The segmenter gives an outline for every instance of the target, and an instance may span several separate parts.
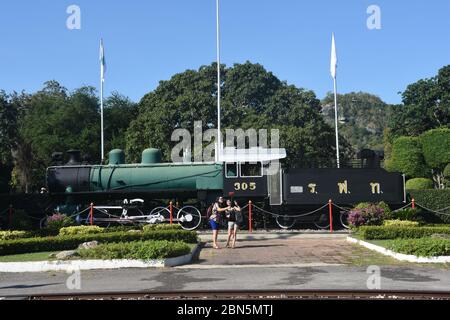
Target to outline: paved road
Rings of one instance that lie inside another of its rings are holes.
[[[233,290],[275,290],[279,289],[312,290],[326,289],[331,290],[368,290],[367,283],[369,277],[366,267],[332,266],[311,266],[281,267],[262,267],[178,268],[162,270],[152,270],[133,269],[113,271],[86,271],[81,273],[81,290],[77,291],[69,290],[66,285],[68,275],[64,273],[28,274],[0,274],[0,297],[23,295],[35,295],[49,293],[61,293],[106,292],[123,291],[127,292],[146,291]],[[381,274],[381,290],[417,290],[450,291],[450,272],[445,269],[438,269],[426,267],[398,267],[386,266],[380,268]]]
[[[237,249],[213,250],[209,244],[202,250],[196,263],[181,267],[165,269],[138,269],[95,271],[82,271],[81,276],[81,289],[77,293],[90,292],[147,291],[236,290],[277,290],[281,289],[304,290],[368,290],[367,281],[371,275],[367,272],[369,266],[379,266],[381,278],[381,290],[415,290],[450,291],[450,268],[442,266],[418,265],[400,262],[345,241],[346,235],[308,234],[270,234],[248,235],[242,234]],[[35,295],[49,293],[71,293],[67,286],[68,273],[14,274],[0,273],[0,296]],[[202,240],[208,240],[211,235],[201,235]],[[221,238],[223,246],[224,234]]]

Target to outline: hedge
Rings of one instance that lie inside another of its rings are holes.
[[[97,241],[101,243],[112,243],[138,241],[159,240],[175,241],[180,241],[188,243],[197,243],[197,234],[193,232],[181,230],[160,230],[162,231],[142,232],[138,233],[124,232],[96,234],[69,236],[62,236],[42,238],[34,238],[0,241],[0,256],[16,254],[42,252],[48,251],[71,250],[75,249],[84,242]]]
[[[143,227],[143,231],[163,230],[182,230],[182,229],[181,225],[177,224],[148,224]]]
[[[104,260],[121,259],[145,260],[170,258],[188,254],[191,250],[190,246],[183,242],[156,241],[146,242],[116,243],[103,244],[91,249],[82,249],[77,251],[79,256],[86,259],[100,259]]]
[[[92,234],[97,234],[105,232],[105,229],[98,226],[74,226],[70,227],[66,227],[62,228],[58,231],[60,236],[64,236]]]
[[[394,240],[387,245],[387,248],[395,252],[423,257],[448,256],[450,255],[450,240],[446,239],[440,239],[423,238],[419,239],[400,239]]]
[[[434,185],[434,181],[428,178],[414,178],[416,179],[411,179],[407,181],[406,186],[407,189],[414,190],[424,190],[433,189]]]
[[[407,190],[411,198],[414,198],[416,203],[424,206],[432,210],[437,210],[445,208],[450,206],[450,189],[440,190],[428,190]],[[446,212],[445,211],[446,215],[427,212],[423,216],[427,221],[436,222],[450,223],[450,208]]]
[[[30,232],[22,231],[0,231],[0,240],[8,240],[21,239],[29,237],[31,234]]]
[[[415,221],[401,220],[386,220],[383,222],[383,226],[388,227],[394,226],[399,227],[417,227],[419,226],[419,222]]]
[[[450,227],[407,227],[389,226],[390,227],[383,226],[364,226],[357,229],[356,233],[364,239],[367,240],[377,240],[400,239],[410,239],[428,237],[434,234],[450,234]]]

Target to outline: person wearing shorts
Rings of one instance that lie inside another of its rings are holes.
[[[231,248],[234,249],[236,244],[237,236],[238,225],[237,218],[237,213],[242,211],[237,202],[233,204],[231,200],[228,200],[227,202],[226,217],[228,225],[228,238],[226,246],[228,249],[230,246],[230,242],[232,239],[232,244]]]
[[[224,199],[223,197],[219,197],[214,204],[212,210],[210,218],[209,216],[209,221],[211,228],[213,232],[213,248],[216,249],[220,249],[220,248],[217,243],[219,229],[219,225],[220,213],[224,212],[228,209],[224,207]]]

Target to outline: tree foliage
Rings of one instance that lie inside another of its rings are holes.
[[[409,178],[424,177],[429,177],[430,175],[429,170],[426,165],[422,150],[421,144],[419,138],[415,137],[401,137],[394,140],[392,151],[392,157],[386,162],[386,166],[389,171],[395,171],[403,173]]]
[[[95,89],[91,87],[82,87],[70,92],[56,81],[48,81],[43,89],[33,94],[20,94],[14,93],[9,96],[4,93],[0,94],[0,165],[11,169],[8,176],[3,180],[10,180],[14,188],[18,191],[29,192],[36,190],[45,185],[45,170],[51,163],[51,156],[53,152],[58,151],[64,152],[70,149],[76,149],[89,156],[97,164],[100,160],[100,127],[99,104]],[[112,145],[125,146],[125,132],[136,113],[135,105],[128,99],[115,93],[105,101],[105,137],[107,149]],[[0,176],[0,185],[2,180]]]
[[[393,137],[406,136],[418,136],[429,130],[437,128],[450,126],[450,65],[439,70],[438,75],[429,79],[422,79],[408,86],[403,95],[403,105],[396,106],[393,110],[392,116],[390,122],[390,130]]]
[[[421,135],[420,139],[425,160],[428,166],[433,169],[439,171],[443,172],[446,165],[450,163],[450,129],[446,128],[436,129],[428,131]]]
[[[432,170],[434,180],[437,186],[441,189],[445,188],[445,175],[444,170],[446,166],[450,163],[450,129],[446,128],[441,128],[428,131],[421,135],[420,138],[421,143],[424,157],[427,164]]]
[[[229,68],[222,66],[222,88],[223,92],[222,107],[222,121],[223,129],[280,129],[280,145],[288,150],[288,164],[305,165],[309,163],[329,163],[334,154],[334,133],[331,127],[325,123],[321,115],[321,105],[314,93],[282,82],[260,65],[248,62],[244,64],[237,64]],[[158,147],[162,150],[166,160],[170,159],[171,148],[177,143],[171,141],[172,132],[178,128],[188,129],[192,134],[195,121],[202,121],[204,130],[216,127],[217,112],[216,63],[196,70],[190,70],[174,75],[170,80],[161,82],[156,90],[147,94],[140,102],[138,117],[132,122],[127,134],[127,155],[131,161],[138,161],[142,150],[149,147]],[[343,138],[343,158],[349,149]]]

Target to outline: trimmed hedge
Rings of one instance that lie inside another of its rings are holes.
[[[78,255],[86,259],[100,259],[104,260],[121,259],[146,260],[171,258],[185,255],[191,252],[190,246],[183,242],[155,241],[149,241],[145,242],[117,243],[103,244],[91,249],[82,249],[77,251]]]
[[[65,227],[60,229],[59,231],[59,235],[62,236],[80,235],[93,234],[97,234],[105,232],[105,229],[98,226],[74,226],[70,227]]]
[[[420,239],[398,239],[391,242],[387,245],[387,248],[395,252],[423,257],[450,256],[450,240],[446,239],[440,239],[422,238]]]
[[[177,224],[171,224],[173,225],[167,224],[148,224],[143,227],[143,231],[147,231],[162,230],[182,230],[182,229],[181,225]]]
[[[8,240],[21,239],[29,237],[31,234],[30,232],[22,231],[0,231],[0,240]]]
[[[411,239],[427,237],[431,236],[434,234],[450,234],[450,227],[400,227],[392,226],[388,227],[382,226],[364,226],[357,229],[357,234],[366,240],[377,240],[400,239]]]
[[[160,230],[162,231],[142,232],[138,233],[126,232],[109,233],[71,236],[62,236],[42,238],[35,238],[12,240],[4,241],[0,241],[0,256],[16,254],[64,250],[71,250],[75,249],[81,244],[85,242],[98,241],[101,243],[112,243],[155,240],[180,241],[188,243],[197,243],[197,235],[195,232],[180,230]]]
[[[433,189],[434,185],[434,181],[428,178],[414,178],[416,179],[411,179],[407,181],[406,186],[407,189],[410,190],[424,190]]]
[[[450,189],[446,189],[444,190],[408,190],[410,198],[414,198],[417,204],[420,204],[432,210],[437,210],[445,208],[450,206]],[[427,212],[423,215],[426,220],[431,222],[435,222],[450,223],[450,208],[445,212],[447,215],[438,214]]]
[[[395,220],[386,220],[383,222],[383,226],[388,227],[392,226],[401,227],[417,227],[419,226],[419,222],[415,221],[396,220]]]

